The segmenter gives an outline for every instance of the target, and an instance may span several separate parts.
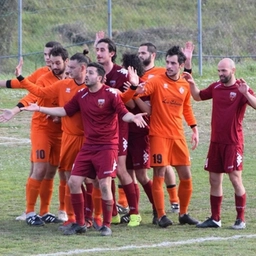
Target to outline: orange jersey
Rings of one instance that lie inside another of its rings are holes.
[[[70,101],[75,94],[81,89],[85,87],[85,84],[79,85],[72,79],[67,79],[58,81],[54,83],[49,86],[45,87],[36,86],[28,81],[27,78],[20,82],[22,86],[38,97],[42,99],[47,100],[57,98],[57,105],[62,107],[69,101]],[[81,117],[79,112],[74,115],[74,116],[70,117],[66,116],[62,118],[62,129],[65,133],[79,136],[83,136],[84,132],[83,131],[83,127]],[[44,106],[46,105],[41,105]]]
[[[33,115],[32,120],[32,128],[36,130],[47,129],[47,132],[52,133],[60,133],[61,131],[61,124],[59,123],[54,123],[51,117],[47,118],[47,116],[48,115],[37,112],[36,111]],[[37,87],[48,87],[59,80],[59,78],[54,75],[53,72],[47,72],[47,73],[43,75],[37,80],[36,85],[38,86],[36,86],[32,83],[36,88]],[[58,106],[58,99],[57,97],[53,97],[49,99],[45,99],[37,97],[37,103],[39,106],[50,107],[54,107]],[[29,83],[31,83],[28,79],[23,79]],[[23,87],[23,81],[19,84]]]
[[[146,81],[149,79],[155,77],[153,76],[164,74],[166,72],[166,68],[162,67],[154,67],[150,69],[146,71],[145,71],[144,75],[141,78],[141,80]]]
[[[190,98],[191,98],[189,85],[186,80],[180,77],[176,82],[167,77],[166,74],[162,74],[148,80],[145,84],[145,92],[138,96],[150,96],[150,98],[152,109],[152,113],[150,117],[150,127],[149,134],[153,136],[157,136],[165,138],[178,139],[183,139],[185,138],[183,126],[183,115],[188,125],[192,125],[196,124],[196,120],[193,113]]]
[[[36,70],[31,74],[27,77],[26,77],[30,82],[35,83],[36,83],[36,82],[39,78],[40,77],[45,74],[49,72],[50,71],[49,67],[45,66],[40,68],[39,68]],[[20,81],[19,83],[18,79],[11,79],[13,80],[8,80],[7,83],[6,87],[14,89],[19,88],[20,88]]]

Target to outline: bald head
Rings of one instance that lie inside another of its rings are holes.
[[[219,77],[221,82],[227,86],[233,85],[235,82],[235,64],[233,60],[229,58],[223,58],[218,64],[218,71]]]
[[[235,64],[233,60],[229,58],[225,58],[223,59],[219,62],[218,67],[221,66],[221,67],[225,67],[231,69],[235,68]]]

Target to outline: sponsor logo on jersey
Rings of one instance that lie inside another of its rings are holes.
[[[66,88],[66,92],[69,93],[71,92],[71,89],[70,88]]]
[[[168,84],[165,83],[163,86],[163,88],[167,88],[166,89],[168,88]]]

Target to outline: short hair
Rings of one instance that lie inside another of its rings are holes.
[[[95,67],[97,70],[98,75],[101,76],[102,76],[102,81],[104,77],[106,72],[105,71],[104,67],[100,64],[96,62],[91,62],[86,66],[89,67]]]
[[[134,68],[136,70],[139,77],[142,77],[145,72],[143,65],[137,54],[131,53],[124,53],[122,56],[122,63],[123,67],[127,69],[130,66]]]
[[[114,63],[117,56],[117,49],[115,44],[114,41],[113,41],[109,38],[104,38],[100,39],[97,43],[97,45],[100,43],[104,43],[108,44],[108,48],[109,52],[114,52],[114,54],[111,59],[112,59],[112,63],[113,61]]]
[[[50,50],[49,56],[55,56],[53,57],[61,56],[64,62],[65,61],[68,59],[68,51],[64,48],[61,46],[57,46],[59,45],[55,46]]]
[[[156,53],[157,52],[157,48],[156,47],[153,43],[148,42],[140,44],[140,47],[145,46],[146,46],[148,51],[151,53]]]
[[[55,46],[62,46],[61,43],[60,43],[56,41],[50,41],[46,43],[45,46],[45,47],[49,48],[53,48]]]
[[[181,64],[185,63],[186,59],[186,57],[184,53],[182,51],[179,46],[174,46],[170,48],[167,52],[165,57],[170,56],[172,56],[177,55],[178,59],[178,63]]]
[[[87,66],[90,62],[90,59],[82,53],[76,53],[70,57],[70,60],[75,60],[79,63],[83,63]]]

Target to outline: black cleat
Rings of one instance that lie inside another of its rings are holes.
[[[64,230],[63,235],[69,235],[80,234],[85,233],[87,229],[86,226],[87,225],[80,226],[79,224],[75,223],[73,223],[70,227]]]
[[[61,220],[57,217],[54,215],[50,213],[46,213],[48,214],[44,214],[41,218],[46,224],[55,223],[63,223],[63,220]]]
[[[127,215],[123,215],[121,218],[120,224],[121,223],[129,223],[130,221],[130,214],[125,214]]]
[[[198,228],[217,228],[221,227],[221,219],[220,221],[216,221],[211,218],[208,218],[208,219],[201,223],[199,223],[195,226]]]
[[[181,216],[179,216],[179,223],[182,225],[187,224],[191,225],[195,225],[199,223],[199,221],[193,218],[188,214],[184,214]]]
[[[38,215],[34,215],[32,216],[31,216],[27,218],[26,217],[26,222],[28,225],[35,226],[44,226],[45,223],[44,222]]]
[[[165,228],[173,224],[173,222],[169,219],[168,219],[166,215],[163,215],[158,221],[158,225],[163,228]]]
[[[111,236],[112,235],[112,231],[109,227],[105,226],[102,226],[100,230],[99,229],[101,236]]]

